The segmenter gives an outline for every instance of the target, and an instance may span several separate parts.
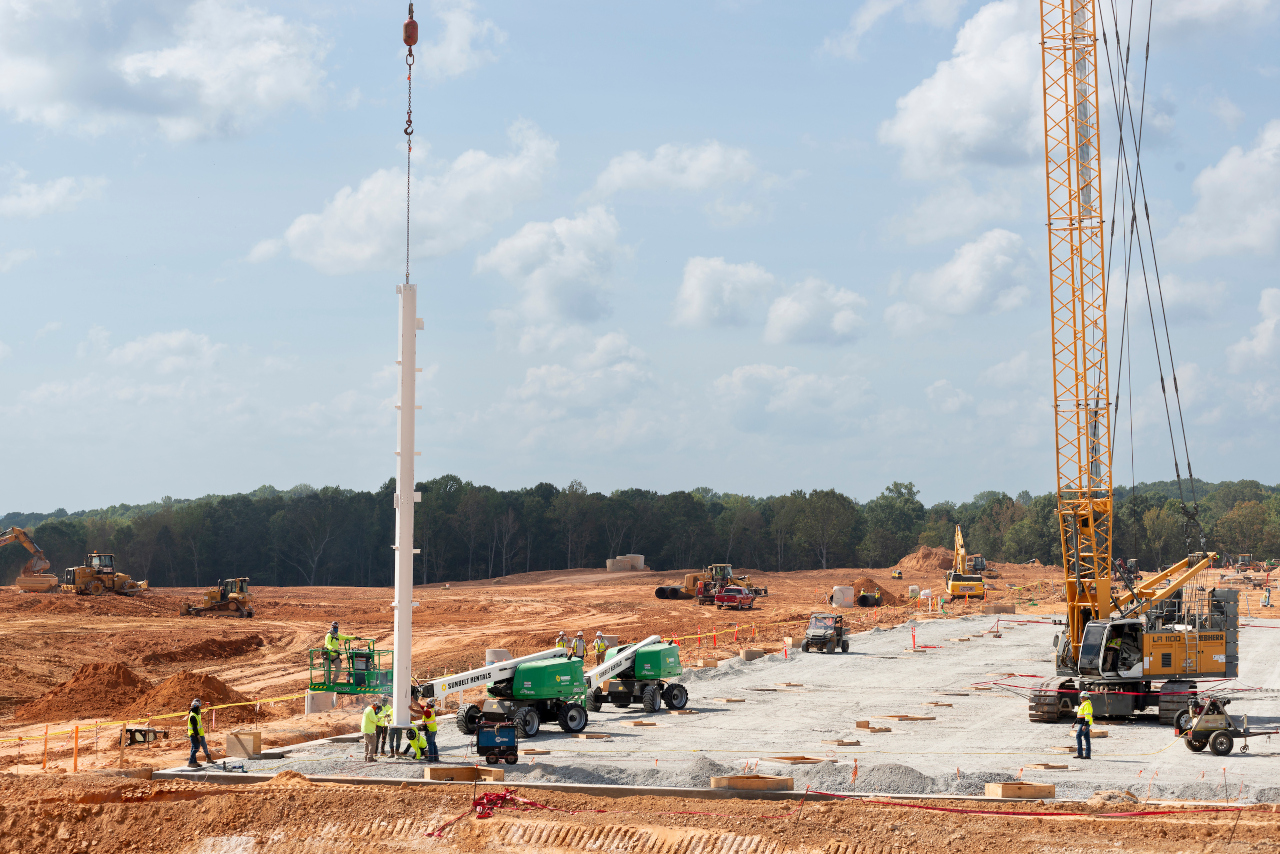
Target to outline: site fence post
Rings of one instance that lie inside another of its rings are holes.
[[[78,773],[78,753],[79,731],[79,727],[75,725],[73,733],[73,773]]]
[[[717,640],[718,632],[713,632],[711,636],[712,640],[712,647],[715,648],[717,647]]]
[[[122,721],[121,726],[119,740],[119,746],[118,767],[122,769],[125,767],[124,762],[124,751],[126,740],[126,723]]]
[[[42,770],[47,770],[48,758],[48,736],[49,726],[47,723],[44,730],[43,743],[43,751]]]
[[[734,641],[736,642],[738,639],[738,633],[739,627],[737,623],[735,623],[734,632]]]

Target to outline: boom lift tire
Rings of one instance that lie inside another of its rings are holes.
[[[650,686],[644,689],[642,696],[642,705],[645,712],[650,713],[656,712],[661,709],[662,698],[659,690],[657,686]]]
[[[474,735],[481,719],[481,711],[479,707],[473,704],[462,704],[458,709],[455,720],[459,731],[467,735]]]
[[[1231,753],[1233,746],[1233,739],[1231,735],[1224,731],[1220,731],[1212,734],[1208,740],[1208,745],[1211,752],[1217,756],[1226,756]]]
[[[536,736],[540,729],[541,721],[537,709],[532,707],[524,707],[517,710],[512,717],[516,725],[517,738],[531,738]]]
[[[576,703],[568,703],[561,707],[558,716],[558,724],[563,731],[571,733],[581,732],[586,726],[588,722],[588,713],[582,706]]]
[[[603,703],[603,695],[598,687],[586,696],[585,704],[588,711],[595,713],[601,710]]]
[[[686,707],[688,700],[688,691],[682,684],[676,683],[671,683],[661,697],[669,708],[679,710]]]

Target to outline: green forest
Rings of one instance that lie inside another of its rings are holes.
[[[969,550],[996,561],[1058,563],[1060,550],[1053,494],[982,492],[966,503],[942,502],[926,508],[912,483],[894,482],[870,500],[860,501],[833,489],[764,497],[719,493],[707,487],[661,494],[640,488],[593,494],[576,480],[561,488],[548,483],[506,492],[447,475],[416,485],[423,497],[415,516],[416,583],[488,578],[532,571],[603,566],[607,557],[638,552],[655,571],[679,570],[719,562],[768,571],[890,566],[921,545],[952,547],[954,526],[960,524]],[[300,485],[284,492],[266,485],[250,493],[163,500],[151,504],[48,514],[12,512],[0,519],[0,528],[26,527],[57,569],[78,565],[88,551],[114,552],[118,569],[157,586],[202,586],[221,578],[246,576],[259,585],[389,586],[392,582],[393,480],[374,492]],[[1251,553],[1260,558],[1280,558],[1280,488],[1244,480],[1218,483],[1195,482],[1200,517],[1209,548],[1231,554]],[[1161,482],[1116,490],[1115,556],[1138,559],[1143,570],[1180,560],[1187,551],[1177,483]],[[0,550],[0,582],[10,584],[29,554],[17,542]]]

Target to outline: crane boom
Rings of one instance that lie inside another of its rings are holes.
[[[585,675],[587,691],[591,692],[620,672],[627,669],[635,660],[636,653],[648,645],[661,642],[661,636],[653,635],[617,653],[614,657],[589,671]]]
[[[1041,0],[1042,60],[1049,247],[1058,516],[1068,603],[1068,621],[1073,660],[1077,658],[1085,624],[1091,619],[1106,619],[1111,610],[1112,490],[1105,276],[1099,130],[1096,0]]]

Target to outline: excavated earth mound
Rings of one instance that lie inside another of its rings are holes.
[[[182,671],[166,679],[124,710],[125,716],[137,718],[186,711],[194,698],[199,698],[205,707],[239,703],[250,703],[250,699],[213,676],[186,671]],[[258,720],[262,717],[252,704],[216,710],[218,722],[239,723]],[[206,713],[206,729],[209,719]]]
[[[881,605],[895,605],[899,602],[898,597],[872,579],[864,576],[849,582],[847,586],[851,587],[856,591],[864,591],[869,595],[874,596],[877,590],[881,593]]]
[[[58,721],[112,716],[124,706],[139,699],[151,689],[153,683],[121,664],[101,662],[82,666],[70,679],[38,698],[15,709],[15,720],[24,722]]]
[[[196,660],[223,659],[239,656],[263,647],[266,641],[259,635],[250,635],[245,637],[219,639],[211,638],[169,650],[152,652],[141,657],[140,663],[144,665],[153,665]]]
[[[904,557],[894,568],[906,571],[919,571],[935,575],[945,574],[951,570],[954,559],[954,550],[938,547],[921,546],[917,551]]]

